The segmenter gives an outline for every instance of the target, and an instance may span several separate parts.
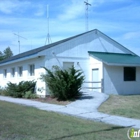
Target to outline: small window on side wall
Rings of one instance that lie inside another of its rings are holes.
[[[4,69],[4,75],[3,75],[5,79],[7,76],[7,69]]]
[[[22,65],[21,67],[20,65],[18,73],[19,77],[22,77],[23,69]]]
[[[11,76],[14,77],[15,77],[15,68],[12,68],[11,71]]]
[[[124,67],[124,81],[136,81],[136,67]]]
[[[34,76],[35,72],[34,74],[35,69],[35,65],[34,64],[30,64],[32,65],[29,65],[29,74],[30,76]]]

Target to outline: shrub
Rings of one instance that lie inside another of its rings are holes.
[[[26,91],[28,92],[25,92],[24,98],[29,99],[33,99],[37,98],[37,95],[32,93],[31,91]]]
[[[4,88],[0,87],[0,95],[9,96],[9,92],[8,94],[7,88]]]
[[[24,97],[26,92],[29,91],[31,91],[31,93],[34,93],[35,87],[36,82],[34,81],[23,81],[19,82],[19,84],[17,84],[9,82],[7,85],[7,90],[10,96],[17,97],[15,98],[20,98]]]
[[[80,91],[82,84],[84,80],[83,72],[81,70],[77,70],[73,67],[68,70],[61,70],[58,66],[54,66],[53,69],[53,71],[51,71],[48,69],[44,67],[44,68],[47,72],[47,74],[45,74],[41,75],[41,79],[46,83],[50,91],[51,96],[55,97],[59,100],[71,100],[76,98],[80,96]]]

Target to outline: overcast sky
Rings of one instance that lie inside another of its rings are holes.
[[[15,55],[19,53],[18,41],[18,37],[13,33],[18,34],[24,38],[20,38],[21,48],[20,47],[21,52],[22,52],[45,45],[47,34],[47,5],[49,5],[50,33],[51,38],[52,42],[54,42],[72,36],[85,32],[85,7],[84,0],[0,0],[0,51],[2,51],[9,46]],[[134,52],[140,55],[140,0],[89,0],[87,1],[92,4],[89,8],[89,30],[95,29],[99,30],[123,45]]]

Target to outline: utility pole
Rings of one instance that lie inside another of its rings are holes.
[[[14,33],[14,36],[15,34],[18,38],[19,50],[19,55],[20,53],[20,38],[26,39],[27,41],[27,39],[19,35],[19,31],[18,34]]]
[[[86,27],[85,25],[86,28],[86,31],[88,31],[88,7],[92,5],[89,3],[88,4],[88,0],[86,1],[84,1],[86,9],[85,12],[85,19],[86,19],[85,23]]]

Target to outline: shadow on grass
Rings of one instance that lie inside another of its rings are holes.
[[[106,131],[111,131],[115,130],[129,128],[134,126],[129,126],[125,127],[121,126],[112,126],[111,128],[100,130],[95,131],[97,130],[93,131],[91,131],[83,133],[76,134],[65,136],[63,136],[58,138],[48,139],[51,140],[61,140],[61,139],[73,137],[85,135],[95,133]]]

